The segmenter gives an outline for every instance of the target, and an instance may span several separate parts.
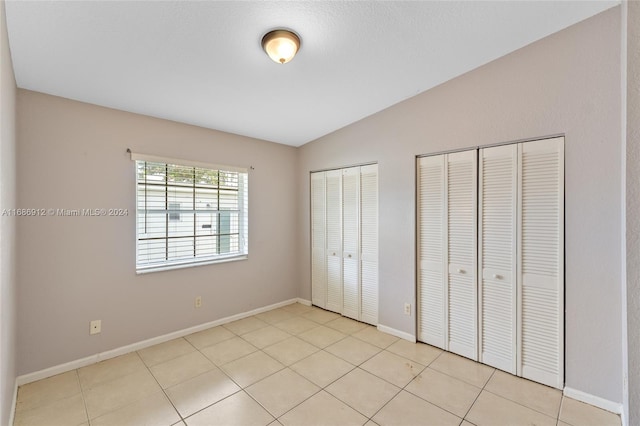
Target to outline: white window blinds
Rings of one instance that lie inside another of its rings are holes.
[[[233,167],[217,166],[213,168],[201,167],[190,164],[175,164],[169,160],[138,156],[132,155],[136,165],[137,247],[136,265],[138,272],[239,258],[245,258],[248,254],[248,174],[246,170]]]

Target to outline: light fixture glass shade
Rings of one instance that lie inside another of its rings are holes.
[[[265,35],[262,40],[262,47],[270,58],[275,62],[283,64],[289,62],[296,54],[300,46],[300,38],[294,33],[287,30],[274,30]]]

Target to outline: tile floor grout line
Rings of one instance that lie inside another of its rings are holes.
[[[178,416],[180,420],[178,421],[184,421],[184,419],[179,411],[173,402],[167,394],[166,391],[155,376],[148,365],[146,364],[140,355],[139,355],[136,350],[136,353],[143,363],[145,367],[156,383],[157,383],[165,397],[169,402],[174,409]]]
[[[197,351],[200,352],[200,349],[195,346],[192,342],[185,338],[188,336],[182,336],[181,338],[183,339]],[[204,330],[208,330],[214,328],[216,327],[214,327],[207,329]],[[196,333],[191,333],[194,334]]]
[[[413,344],[418,345],[422,344],[430,347],[435,349],[439,351],[438,355],[427,364],[426,363],[425,367],[430,367],[436,360],[440,358],[445,351],[443,349],[421,342],[417,341]],[[421,364],[421,363],[410,358],[402,354],[397,353],[389,349],[393,344],[384,350],[388,350],[391,353],[417,363]],[[397,340],[400,341],[405,341],[403,340]],[[397,343],[397,341],[393,343]]]
[[[370,417],[367,419],[373,421],[373,417],[394,399],[404,390],[405,390],[406,386],[414,380],[412,378],[407,384],[402,387],[390,382],[383,378],[378,376],[375,374],[364,369],[357,365],[352,371],[356,369],[359,369],[366,373],[368,373],[379,379],[384,381],[389,384],[399,389],[399,391],[395,394],[385,403]],[[439,408],[442,408],[437,405],[423,399],[424,401],[429,403]],[[341,401],[349,406],[346,402],[339,399]],[[338,397],[332,394],[331,395],[338,399]],[[359,412],[356,408],[352,407],[355,410]],[[360,413],[366,416],[367,417],[364,413]],[[425,367],[422,371],[427,368]]]
[[[497,397],[502,398],[515,404],[533,411],[543,415],[552,419],[559,420],[558,417],[554,417],[550,415],[536,409],[523,404],[510,398],[496,393],[491,391],[491,390],[483,388],[482,390],[493,395]]]
[[[534,384],[543,386],[552,390],[557,390],[562,392],[558,389],[532,381],[523,377],[517,376],[494,367],[488,366],[494,369],[494,371],[481,389],[481,392],[485,391],[493,395],[507,400],[521,406],[544,415],[551,418],[555,417],[548,414],[523,404],[506,396],[501,395],[494,392],[486,388],[490,381],[497,372],[501,371],[505,373],[518,379],[525,380]],[[561,402],[558,409],[558,414],[555,418],[559,420],[562,404],[564,400],[564,396],[561,392],[560,398],[561,398]],[[471,385],[471,384],[453,376],[448,375],[448,374],[435,369],[432,369],[438,372],[463,382]],[[478,365],[489,366],[480,362],[468,359]]]
[[[452,375],[432,367],[431,366],[432,363],[427,367],[436,372],[441,374],[459,381],[466,384],[473,386],[482,390],[486,384],[481,387],[478,386],[462,379],[458,377]],[[488,366],[484,364],[479,363],[470,359],[465,359],[475,363],[482,366],[486,366],[493,369],[494,371],[497,370],[493,367]],[[493,371],[490,377],[494,376],[493,375]],[[442,351],[445,352],[450,353],[447,351]]]
[[[182,339],[187,343],[194,348],[194,351],[178,355],[167,359],[157,363],[153,365],[148,365],[140,354],[139,352],[153,347],[158,345],[156,345],[136,351],[135,351],[148,369],[158,366],[167,362],[175,360],[178,358],[191,354],[192,352],[199,351],[196,347],[184,337],[180,337],[158,344],[159,345],[173,341]]]
[[[462,422],[466,419],[460,417],[460,415],[453,412],[439,405],[438,404],[428,400],[419,395],[418,395],[411,391],[404,388],[402,389],[404,391],[440,409],[456,417],[461,419]]]
[[[248,395],[248,393],[243,391],[245,390],[241,388],[236,391],[215,402],[204,407],[194,412],[183,418],[181,416],[181,421],[185,422],[186,424],[186,420],[203,411],[229,398],[241,392],[243,392]]]
[[[358,368],[358,366],[342,358],[325,350],[326,349],[321,349],[321,351],[325,352],[325,353],[338,359],[348,364],[353,367],[346,373],[342,375],[338,378],[334,380],[330,383],[331,384],[343,377],[350,372],[357,368]],[[324,386],[326,387],[330,385],[328,383],[328,385]]]
[[[299,403],[295,405],[283,413],[279,416],[274,416],[267,408],[263,406],[263,408],[271,414],[275,419],[277,421],[280,423],[279,419],[299,406],[316,395],[323,391],[324,389],[316,385],[319,389],[308,397]]]
[[[321,351],[323,349],[318,348],[314,345],[311,344],[307,342],[305,342],[309,344],[319,350],[317,350],[310,354],[300,359],[285,367],[290,368],[291,366],[296,364],[308,358]],[[265,352],[265,354],[269,356],[282,364],[281,362],[276,359],[272,356]],[[304,342],[305,341],[301,339],[298,340],[300,340]],[[270,345],[272,346],[276,345],[274,344],[275,345]],[[296,336],[291,336],[294,337]]]
[[[410,380],[402,387],[401,387],[399,392],[395,395],[388,401],[378,410],[374,414],[369,420],[373,421],[373,417],[376,415],[394,399],[403,391],[406,391],[406,387],[412,382],[414,381],[416,377],[422,373],[427,367],[426,365],[419,373]],[[376,377],[378,377],[377,374]],[[407,359],[409,358],[404,358]],[[412,361],[414,360],[409,360]]]
[[[559,424],[560,420],[560,416],[562,412],[562,407],[564,403],[564,395],[563,391],[559,391],[561,392],[561,398],[560,403],[558,409],[557,417],[558,421],[557,423]]]
[[[561,397],[561,402],[559,407],[557,420],[556,425],[559,425],[561,413],[562,413],[562,408],[565,402],[565,398],[563,393]],[[562,420],[564,423],[569,424],[569,423]]]
[[[149,396],[147,395],[133,400],[126,403],[91,419],[88,412],[88,407],[87,410],[87,415],[90,426],[93,420],[115,411],[129,406]],[[98,387],[126,377],[134,375],[139,373],[138,371],[134,371],[118,377],[100,382],[93,386]],[[83,395],[83,401],[85,400],[84,395],[84,389],[80,381],[79,376],[79,370],[90,366],[99,364],[101,362],[106,362],[112,359],[115,359],[119,357],[115,357],[110,359],[104,360],[94,364],[76,369],[78,376],[80,384],[81,391]],[[149,368],[144,362],[138,353],[138,351],[133,351],[119,356],[125,356],[135,354],[138,358],[147,371]],[[148,371],[155,381],[157,382],[156,378],[151,371]],[[162,390],[162,388],[159,383],[158,384]],[[90,386],[87,391],[91,389]],[[86,402],[85,407],[86,409]]]
[[[232,336],[228,338],[220,340],[220,341],[204,346],[201,348],[196,347],[194,344],[184,337],[196,350],[201,351],[201,349],[210,348],[208,347],[214,346],[218,344],[223,343],[234,338],[239,337],[232,332],[229,332],[233,335]],[[204,331],[219,327],[223,327],[221,325],[219,326],[211,327],[211,328],[203,330],[201,331]]]
[[[423,401],[427,402],[427,403],[432,405],[437,408],[442,410],[458,418],[460,418],[459,414],[454,413],[435,403],[427,400],[420,396],[406,389],[416,378],[426,370],[426,369],[430,367],[427,365],[416,375],[406,384],[401,388],[399,392],[379,409],[369,420],[374,421],[373,418],[376,415],[386,406],[394,399],[398,396],[398,394],[404,391],[418,398]],[[430,364],[436,360],[442,354],[440,354],[429,363]],[[460,424],[466,420],[462,418],[461,418]],[[385,380],[384,378],[379,377],[383,380]],[[416,361],[411,360],[410,361],[414,362]],[[377,374],[376,377],[378,377]]]
[[[356,367],[358,367],[368,361],[375,356],[382,352],[385,349],[380,349],[380,348],[374,345],[372,345],[366,342],[362,342],[368,344],[378,349],[378,352],[377,352],[356,365]],[[337,354],[327,351],[329,353],[353,365],[354,364],[350,361]],[[329,345],[325,348],[325,350],[330,347],[344,340],[349,337],[351,337],[351,335],[347,335],[346,337]]]
[[[467,420],[467,417],[469,413],[479,398],[482,393],[485,389],[486,386],[494,375],[497,370],[496,369],[492,367],[493,371],[484,384],[480,390],[480,391],[472,403],[463,417],[463,420]],[[476,363],[479,364],[481,363]]]
[[[90,419],[87,407],[83,389],[80,380],[78,369],[75,369],[75,374],[78,381],[78,386],[80,390],[80,394],[82,398],[86,417],[87,417],[87,422],[89,426],[91,426],[91,419]]]
[[[397,392],[387,401],[377,410],[370,416],[364,416],[368,418],[368,421],[371,421],[375,423],[376,422],[372,419],[382,410],[393,400],[402,392],[404,388],[401,388],[395,385],[393,385],[399,388]],[[367,370],[362,370],[365,371]]]
[[[320,347],[310,342],[306,342],[311,344],[317,347],[322,350],[326,350],[329,347],[337,343],[338,343],[343,340],[349,336],[344,336],[346,337],[341,338],[338,340],[327,345],[323,347]],[[304,340],[303,338],[302,340]]]
[[[359,329],[351,334],[352,336],[364,341],[364,340],[356,336],[355,335],[366,330],[368,328],[376,332],[386,335],[390,336],[389,337],[395,339],[386,347],[390,346],[402,338],[386,333],[379,331],[376,326],[372,324],[362,322],[360,323],[365,324],[365,327]],[[356,321],[358,320],[353,320]]]
[[[242,388],[241,391],[242,391],[251,399],[256,403],[266,412],[274,419],[267,424],[271,424],[272,422],[277,420],[277,417],[271,413],[268,409],[255,398],[250,394],[252,393],[248,392],[246,388]],[[250,384],[248,387],[251,386]],[[214,405],[216,404],[211,404]]]
[[[335,331],[345,335],[345,336],[336,341],[331,343],[323,348],[319,348],[321,349],[325,349],[328,347],[340,342],[340,341],[344,340],[348,337],[350,336],[350,335],[343,333],[338,330],[328,327],[325,326],[325,328],[327,328],[333,331]],[[319,346],[312,344],[314,343],[309,342],[304,339],[300,338],[302,340],[303,340],[308,343],[313,345],[314,346],[318,347]],[[307,333],[305,332],[310,331],[313,329],[309,330],[299,334]]]
[[[246,355],[245,355],[223,364],[219,366],[216,365],[220,371],[221,371],[233,382],[242,390],[271,376],[287,368],[286,366],[267,354],[260,349],[256,349],[258,350]],[[284,368],[279,369],[264,377],[257,381],[250,384],[245,387],[231,377],[222,367],[223,366],[255,354],[257,352],[261,352],[265,355],[284,366]]]
[[[315,352],[307,357],[300,360],[288,367],[289,368],[294,365],[310,357],[319,353],[320,352],[324,352],[329,355],[335,357],[340,360],[349,364],[352,368],[329,383],[323,387],[322,387],[295,370],[291,369],[293,371],[320,388],[322,390],[323,390],[340,379],[348,374],[354,370],[359,367],[331,353],[324,350],[325,349],[320,349],[319,351]]]
[[[261,350],[256,351],[258,352],[262,352],[265,356],[267,356],[283,366],[283,368],[279,368],[279,369],[263,377],[256,381],[249,384],[245,387],[243,387],[238,384],[242,389],[245,389],[266,379],[288,368],[288,367],[276,359]],[[252,354],[247,355],[247,356],[255,354],[257,352],[253,352]],[[237,358],[240,359],[245,357],[240,357],[242,358]],[[233,360],[229,363],[234,362]]]
[[[412,379],[403,386],[400,386],[373,372],[361,367],[363,365],[377,356],[386,351],[382,349],[382,351],[375,355],[371,358],[358,366],[360,368],[364,371],[375,376],[376,377],[386,382],[402,389],[403,390],[419,375],[428,367],[419,363],[404,357],[400,357],[411,362],[415,362],[415,363],[423,366],[423,367],[418,374],[414,375]],[[393,355],[400,356],[391,352],[387,352]]]

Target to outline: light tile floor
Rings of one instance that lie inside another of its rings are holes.
[[[522,425],[593,426],[620,425],[619,416],[562,396],[560,391],[516,377],[424,344],[414,344],[380,332],[372,327],[315,307],[293,304],[26,385],[19,387],[14,425],[52,426],[201,425],[402,425]]]

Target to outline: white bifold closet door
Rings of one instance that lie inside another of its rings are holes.
[[[332,170],[326,172],[326,223],[325,221],[326,233],[327,267],[327,300],[326,309],[342,314],[343,306],[343,282],[342,257],[342,170]]]
[[[378,321],[378,185],[377,164],[364,166],[359,166],[323,172],[315,172],[311,174],[311,196],[312,300],[313,304],[355,319],[375,325]]]
[[[419,308],[420,312],[419,337],[423,341],[473,359],[477,359],[477,286],[476,282],[477,240],[477,150],[419,158],[418,177],[420,188],[418,193],[419,223]]]
[[[311,229],[312,247],[311,251],[312,263],[312,303],[322,308],[327,308],[327,262],[326,239],[326,172],[311,173],[311,192],[312,196],[311,203]]]
[[[352,167],[342,170],[343,192],[342,204],[343,214],[343,251],[342,255],[343,267],[343,315],[355,319],[359,319],[360,313],[360,263],[359,259],[360,211],[360,167]]]
[[[417,198],[418,212],[418,248],[418,307],[418,340],[442,348],[446,348],[445,318],[446,312],[446,288],[445,283],[447,231],[447,223],[445,213],[445,155],[418,158],[417,176],[418,184]]]
[[[360,320],[367,323],[377,325],[378,321],[378,284],[379,280],[378,273],[378,165],[360,166],[360,251],[361,261],[360,265],[361,287],[361,303]]]
[[[516,347],[517,341],[517,307],[516,256],[518,156],[518,144],[480,149],[479,174],[480,178],[479,199],[479,301],[480,361],[513,374],[517,373]]]
[[[418,162],[418,332],[419,340],[482,362],[508,372],[557,388],[563,388],[564,377],[564,138],[549,139],[420,158]]]
[[[477,255],[477,150],[447,154],[446,194],[447,200],[448,235],[447,247],[448,251],[448,350],[472,359],[477,360],[477,283],[476,279]]]
[[[564,379],[564,137],[519,144],[519,161],[518,228],[518,309],[521,322],[518,345],[518,374],[529,379],[558,388],[562,388]]]
[[[481,275],[479,290],[480,322],[480,361],[489,365],[558,388],[562,387],[564,375],[563,368],[563,300],[564,212],[563,138],[552,139],[480,149],[480,250],[479,254]]]

